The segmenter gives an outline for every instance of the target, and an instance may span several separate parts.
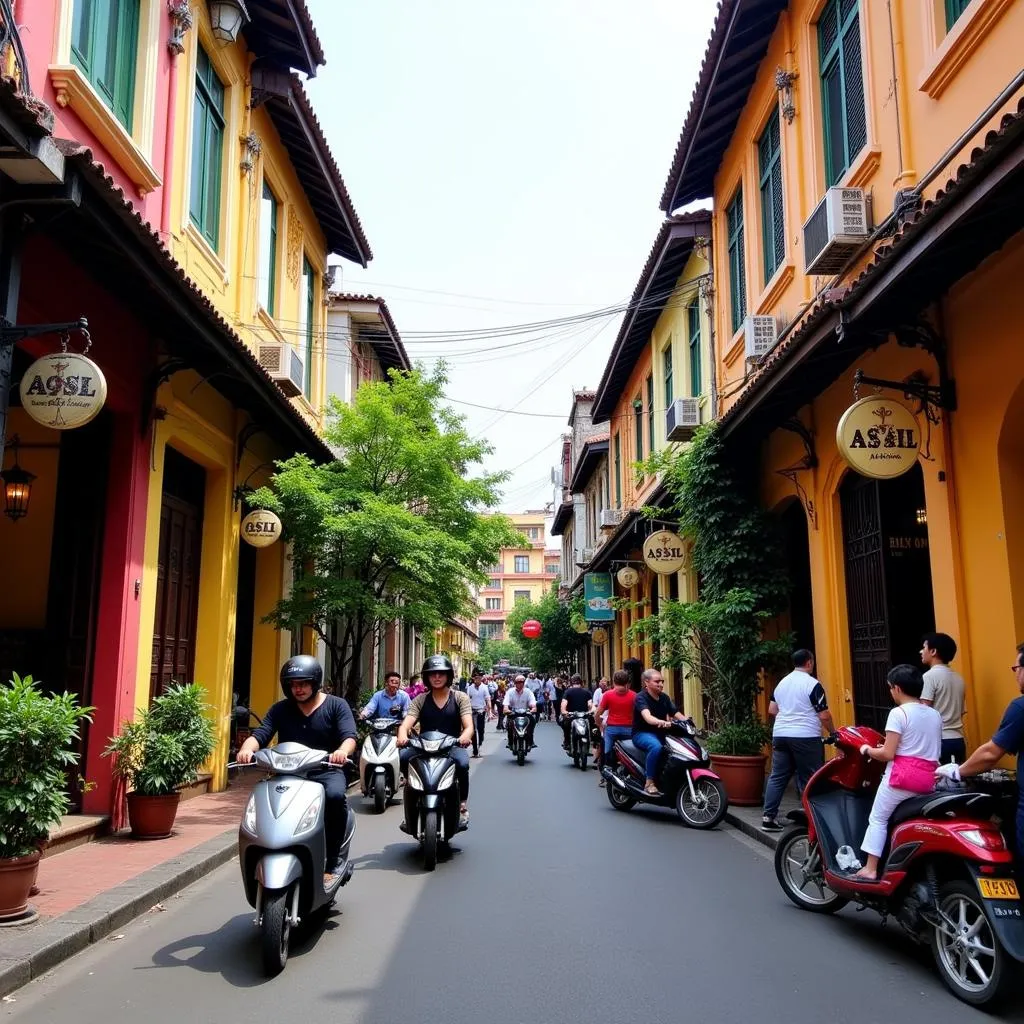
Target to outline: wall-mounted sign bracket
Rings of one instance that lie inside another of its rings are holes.
[[[185,360],[179,357],[170,357],[160,364],[149,376],[142,389],[142,413],[140,423],[140,431],[143,437],[148,432],[155,417],[156,405],[156,395],[161,385],[169,381],[174,374],[190,368],[190,364]]]
[[[814,434],[798,418],[793,417],[781,423],[780,427],[797,435],[803,443],[804,455],[794,465],[775,471],[792,484],[812,527],[816,530],[818,526],[815,504],[800,481],[799,473],[814,469],[819,464],[814,442]]]
[[[88,327],[88,320],[84,316],[75,321],[27,325],[0,325],[0,350],[24,340],[49,334],[69,335],[73,332],[81,333],[88,343],[91,342]]]

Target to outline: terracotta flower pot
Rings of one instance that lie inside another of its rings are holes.
[[[29,894],[36,880],[41,853],[37,852],[17,858],[0,859],[0,920],[20,916],[27,910]]]
[[[712,769],[718,773],[726,788],[730,804],[740,806],[758,806],[762,803],[766,760],[765,755],[743,756],[712,754],[710,758]]]
[[[131,792],[127,797],[129,823],[133,837],[143,839],[157,839],[169,837],[172,830],[181,794],[176,792],[172,794],[153,796]]]

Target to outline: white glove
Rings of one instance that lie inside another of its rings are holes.
[[[955,764],[942,764],[937,768],[935,773],[937,777],[943,777],[951,779],[957,782],[961,781],[961,778],[959,766]]]
[[[864,756],[868,756],[868,753],[870,749],[870,745],[865,743],[861,745],[859,749],[860,753]]]

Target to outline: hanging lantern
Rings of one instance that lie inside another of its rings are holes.
[[[11,446],[13,450],[14,464],[10,469],[0,473],[0,478],[3,482],[4,499],[5,503],[4,513],[14,522],[27,515],[31,494],[31,488],[35,475],[21,468],[18,462],[18,439],[16,434],[12,439]]]
[[[248,15],[243,0],[211,0],[209,10],[213,35],[221,44],[229,44],[235,42],[244,21],[248,21]]]
[[[524,622],[521,629],[522,635],[528,639],[536,639],[542,634],[542,626],[540,622],[534,619],[531,619]]]

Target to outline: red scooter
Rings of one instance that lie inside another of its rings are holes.
[[[846,845],[865,860],[859,847],[885,764],[859,754],[860,746],[882,744],[883,736],[868,727],[843,727],[834,739],[838,753],[811,777],[802,795],[802,808],[786,815],[795,824],[784,833],[776,850],[775,871],[785,894],[800,908],[819,913],[834,913],[850,902],[895,919],[916,941],[929,944],[941,978],[958,999],[982,1007],[1003,995],[1019,975],[1018,961],[1024,961],[1024,916],[1011,853],[1000,829],[1000,821],[1013,821],[1016,785],[991,781],[987,792],[979,789],[935,792],[905,800],[893,813],[877,882],[856,878],[837,864],[837,852]]]

